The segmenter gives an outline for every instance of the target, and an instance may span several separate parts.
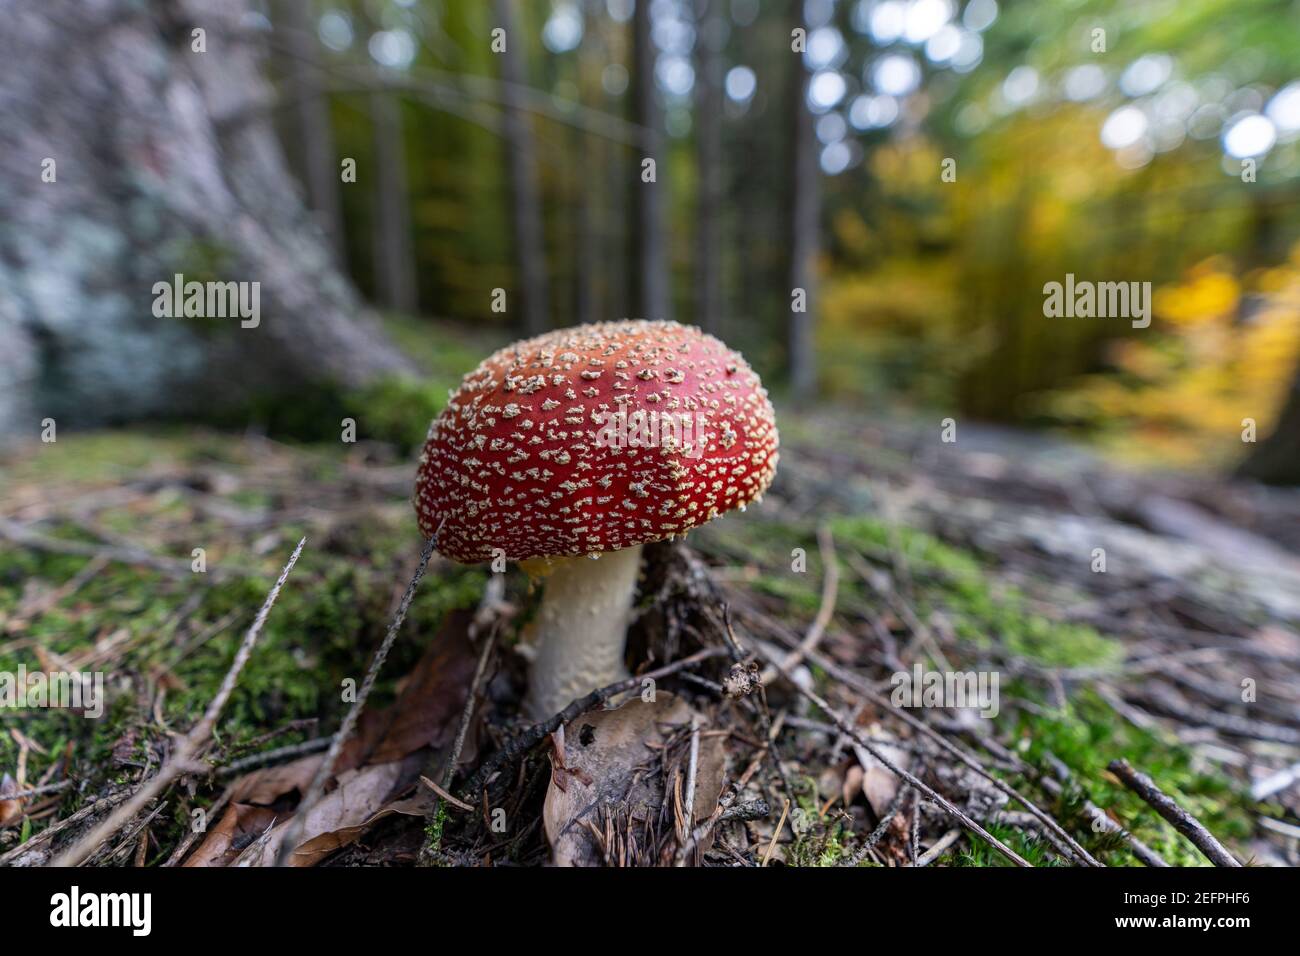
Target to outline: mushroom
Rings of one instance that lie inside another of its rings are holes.
[[[627,676],[624,649],[643,544],[670,539],[761,497],[775,475],[778,441],[773,410],[759,378],[738,353],[699,329],[665,321],[623,320],[558,330],[499,349],[466,377],[431,426],[420,460],[413,499],[421,530],[448,557],[466,564],[502,558],[518,561],[535,578],[544,577],[543,600],[533,624],[536,645],[526,709],[537,720],[558,712],[575,698]]]

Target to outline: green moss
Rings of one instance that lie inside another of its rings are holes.
[[[95,645],[115,647],[102,665],[110,707],[95,721],[63,709],[28,709],[21,714],[23,732],[45,752],[28,754],[29,777],[37,776],[72,744],[73,775],[87,780],[87,793],[134,780],[146,763],[155,766],[166,733],[151,705],[160,698],[162,722],[173,731],[190,727],[215,694],[256,611],[301,530],[283,526],[276,546],[250,553],[251,541],[212,537],[222,564],[248,574],[225,582],[169,576],[112,562],[49,610],[22,624],[21,641],[0,641],[0,671],[39,667],[33,644],[69,658],[84,655]],[[394,590],[412,565],[420,543],[412,515],[392,520],[382,510],[310,541],[271,614],[217,727],[218,754],[229,757],[288,743],[331,729],[342,715],[341,682],[349,676],[359,684],[386,629]],[[414,666],[450,609],[474,605],[482,593],[484,570],[439,562],[425,578],[371,699],[379,707],[393,699],[396,682]],[[0,546],[0,618],[14,614],[35,584],[52,590],[74,577],[89,559]],[[157,497],[102,513],[103,525],[146,532],[169,502]],[[126,441],[158,465],[174,466],[184,452],[163,439]],[[0,769],[17,765],[17,742],[0,734]],[[262,743],[267,733],[314,718],[319,721]],[[98,477],[81,462],[69,487]],[[44,531],[57,536],[89,540],[83,533],[55,526]],[[69,791],[59,815],[75,811],[81,798]],[[79,436],[71,444],[99,445],[91,436]],[[164,825],[180,828],[189,822],[179,816]],[[35,471],[54,472],[48,458]]]
[[[1034,833],[1003,825],[989,824],[985,828],[988,832],[1035,867],[1065,866],[1069,864],[1060,860],[1053,847]],[[936,864],[966,867],[1008,867],[1016,865],[989,843],[978,837],[970,836],[964,842],[963,848],[944,855]]]
[[[796,806],[791,810],[790,824],[795,838],[785,853],[788,865],[800,867],[831,867],[843,865],[848,858],[845,845],[847,830],[841,818],[826,819],[821,816],[816,782],[810,777],[792,779]]]
[[[1091,690],[1083,690],[1072,697],[1064,709],[1035,714],[1019,711],[1015,733],[1021,737],[1023,756],[1032,762],[1044,764],[1049,752],[1069,766],[1076,780],[1098,806],[1115,811],[1126,827],[1174,866],[1208,865],[1208,861],[1155,812],[1108,773],[1105,766],[1120,756],[1154,778],[1158,785],[1203,822],[1217,836],[1231,840],[1247,838],[1252,831],[1252,810],[1248,795],[1224,776],[1204,773],[1194,764],[1190,751],[1128,723]],[[1092,832],[1080,816],[1075,835],[1112,865],[1138,865],[1125,844]],[[1074,790],[1060,809],[1067,813],[1081,809],[1082,795]],[[1011,692],[1028,692],[1027,688],[1015,687]]]

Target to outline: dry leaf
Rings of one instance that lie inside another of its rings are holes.
[[[863,747],[855,744],[853,748],[863,772],[860,787],[869,805],[878,818],[882,817],[898,792],[900,779]],[[873,747],[894,765],[904,770],[908,769],[911,754],[897,747],[873,742]],[[887,738],[889,734],[878,724],[873,724],[867,730],[866,736],[876,739]]]
[[[466,611],[457,611],[449,615],[420,661],[407,677],[396,703],[379,717],[370,743],[362,731],[352,741],[359,743],[360,759],[346,750],[338,766],[345,768],[363,763],[374,764],[396,761],[423,747],[442,747],[450,742],[466,700],[476,667],[478,654],[467,633],[473,615]],[[472,741],[467,739],[461,760],[473,759]]]
[[[382,810],[394,788],[405,772],[402,761],[368,766],[339,775],[336,787],[308,811],[300,842],[288,860],[291,866],[312,866],[358,838],[372,818]],[[289,821],[285,819],[277,823],[265,840],[260,840],[240,854],[234,866],[256,866],[271,865],[276,858]]]
[[[616,815],[624,832],[655,818],[667,799],[660,776],[636,772],[638,768],[651,766],[662,757],[659,749],[672,729],[691,723],[692,711],[684,700],[661,691],[653,704],[635,698],[616,710],[593,713],[577,718],[566,736],[562,761],[553,760],[553,778],[545,799],[543,819],[556,866],[598,866],[604,861],[603,838],[593,834],[615,828],[610,813]],[[720,736],[701,737],[692,816],[700,823],[713,812],[722,788],[725,753]]]
[[[223,867],[228,865],[277,820],[277,813],[268,807],[257,806],[241,803],[232,803],[216,826],[208,832],[202,843],[183,863],[183,867]]]
[[[23,815],[24,805],[24,799],[6,799],[6,795],[18,793],[20,789],[11,775],[6,772],[0,780],[0,827],[6,826],[11,822],[18,819]]]
[[[845,772],[841,790],[841,796],[844,804],[847,808],[861,791],[864,777],[864,772],[860,763],[855,763],[850,765]]]
[[[384,807],[391,794],[403,791],[417,779],[425,761],[425,748],[448,744],[466,700],[478,656],[468,638],[469,613],[452,613],[419,663],[407,678],[396,703],[384,712],[365,711],[360,717],[356,731],[342,749],[335,764],[334,787],[309,811],[300,842],[289,860],[292,866],[312,866],[353,841],[374,822],[393,812],[406,812],[399,803]],[[258,769],[241,776],[230,787],[231,808],[186,864],[196,866],[269,866],[276,856],[295,805],[309,787],[325,755],[312,754],[286,764]],[[275,820],[274,829],[267,830],[270,818]]]
[[[239,777],[231,786],[230,801],[268,806],[296,792],[299,798],[305,793],[325,756],[321,753],[306,756],[286,764],[261,768]]]

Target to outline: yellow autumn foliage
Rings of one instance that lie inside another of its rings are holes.
[[[1271,429],[1300,361],[1300,248],[1298,244],[1285,264],[1237,277],[1225,258],[1208,259],[1190,270],[1181,282],[1158,289],[1154,299],[1155,320],[1149,330],[1113,344],[1109,355],[1114,372],[1088,377],[1051,396],[1045,407],[1060,420],[1094,429],[1115,449],[1137,457],[1182,465],[1220,463],[1243,454],[1242,432],[1245,420],[1253,420],[1261,437]]]

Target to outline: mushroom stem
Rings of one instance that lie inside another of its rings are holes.
[[[625,636],[635,590],[642,548],[637,546],[602,553],[596,561],[584,556],[553,559],[545,582],[543,600],[533,625],[537,650],[533,665],[526,707],[531,718],[541,720],[554,715],[578,697],[629,676],[624,663]]]

